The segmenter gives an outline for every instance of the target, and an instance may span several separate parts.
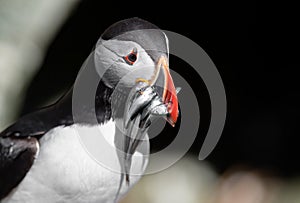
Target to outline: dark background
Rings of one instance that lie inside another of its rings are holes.
[[[121,4],[116,2],[82,1],[75,9],[52,41],[40,70],[35,77],[28,90],[22,113],[30,112],[42,106],[51,98],[56,98],[66,90],[71,87],[82,64],[103,31],[112,24],[123,19],[136,16],[152,22],[161,28],[182,34],[199,44],[208,54],[217,66],[223,80],[227,94],[228,106],[228,113],[225,129],[220,141],[208,160],[221,172],[237,164],[241,164],[256,168],[264,169],[281,176],[290,177],[300,174],[300,164],[298,156],[300,155],[298,122],[300,110],[299,103],[299,81],[298,76],[299,62],[297,58],[298,52],[297,35],[296,31],[298,26],[297,13],[292,10],[293,6],[278,4],[261,5],[253,1],[218,1],[200,2],[198,6],[187,2],[174,3],[173,8],[168,4],[162,2],[142,1],[125,1]],[[182,61],[173,57],[170,62],[171,68],[176,70],[189,82],[196,94],[200,104],[201,122],[198,138],[189,152],[198,154],[209,124],[210,110],[208,94],[202,81],[193,74],[193,70]],[[172,136],[160,136],[152,141],[152,148],[158,150],[162,148],[172,140]],[[170,131],[175,130],[167,127],[164,134],[171,135]]]

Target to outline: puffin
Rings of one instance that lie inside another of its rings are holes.
[[[162,117],[174,127],[179,115],[177,94],[180,88],[175,88],[169,69],[169,43],[166,34],[155,25],[145,20],[136,17],[119,21],[106,29],[100,37],[91,53],[87,58],[78,74],[81,78],[84,84],[80,86],[75,82],[72,88],[68,91],[55,103],[19,118],[16,122],[0,133],[0,203],[36,203],[40,202],[51,203],[55,202],[90,203],[114,203],[119,201],[141,177],[146,169],[149,157],[149,139],[147,131],[155,119]],[[92,81],[97,81],[93,101],[89,103],[74,99],[75,97],[85,98],[87,92],[92,91]],[[106,160],[115,167],[110,167],[98,160],[92,153],[94,149]],[[89,142],[93,148],[87,147],[82,140]],[[106,151],[108,145],[114,150]]]

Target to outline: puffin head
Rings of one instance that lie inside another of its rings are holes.
[[[150,22],[137,18],[130,18],[118,22],[109,27],[103,34],[96,45],[94,57],[96,69],[105,85],[113,89],[117,87],[120,89],[131,89],[139,82],[144,82],[151,86],[157,87],[158,92],[162,98],[162,101],[168,106],[168,112],[167,121],[173,126],[175,125],[178,115],[178,102],[175,88],[169,69],[169,62],[168,39],[164,32]]]

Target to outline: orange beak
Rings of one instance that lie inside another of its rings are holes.
[[[174,83],[170,73],[168,64],[166,58],[162,56],[159,60],[158,65],[158,66],[163,68],[164,76],[164,82],[165,80],[163,94],[162,98],[164,103],[167,105],[168,113],[166,120],[174,127],[177,121],[178,115],[179,115],[178,106],[178,100],[176,91]]]
[[[169,68],[167,60],[165,56],[161,56],[158,61],[156,68],[155,74],[153,76],[150,80],[143,79],[141,78],[137,79],[137,82],[144,82],[150,84],[148,85],[152,85],[156,82],[160,72],[161,72],[162,69],[164,79],[162,99],[163,103],[167,105],[168,114],[166,118],[167,121],[174,127],[177,121],[178,116],[179,114],[178,105],[178,101],[176,89],[172,78],[170,74]]]

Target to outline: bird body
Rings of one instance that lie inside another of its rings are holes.
[[[23,181],[6,198],[2,200],[2,203],[19,203],[24,202],[37,203],[41,202],[50,203],[57,202],[100,203],[114,203],[113,197],[117,194],[120,179],[120,175],[115,171],[113,171],[98,163],[90,156],[84,148],[78,135],[78,131],[83,130],[92,136],[98,135],[97,131],[100,131],[110,145],[115,145],[114,141],[115,131],[110,129],[115,129],[115,122],[111,120],[99,126],[84,126],[80,125],[60,126],[53,129],[44,135],[40,140],[40,149],[37,158]],[[142,154],[137,150],[133,156],[132,170],[139,171],[142,175],[147,165],[147,160],[143,160]],[[139,180],[140,176],[132,174],[129,188],[125,183],[121,188],[119,197],[121,197]],[[106,154],[117,166],[118,164],[118,158],[117,154]],[[105,154],[105,152],[101,151],[101,143],[97,143],[99,149],[99,153]],[[90,138],[95,141],[93,137]]]

